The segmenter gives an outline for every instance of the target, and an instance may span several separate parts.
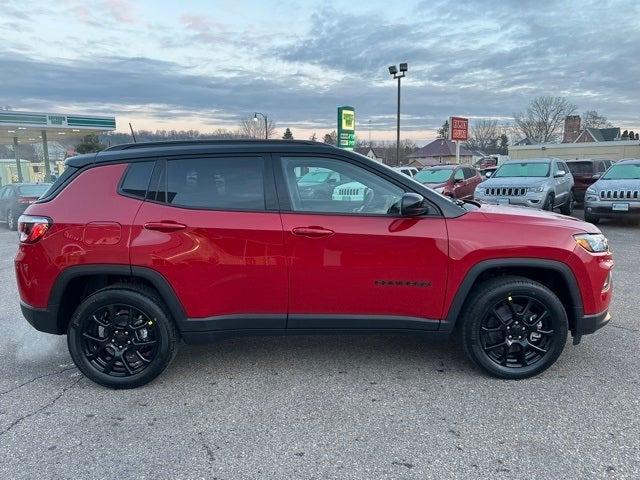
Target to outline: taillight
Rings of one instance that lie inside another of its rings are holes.
[[[20,242],[27,243],[35,243],[43,237],[52,225],[52,220],[46,217],[26,215],[21,215],[18,220],[18,228],[20,236]]]

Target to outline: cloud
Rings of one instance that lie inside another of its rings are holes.
[[[199,117],[207,124],[235,126],[240,118],[256,110],[267,112],[282,125],[306,125],[321,128],[333,127],[337,105],[354,105],[362,126],[369,118],[378,129],[392,129],[395,123],[396,88],[386,69],[391,64],[407,61],[410,69],[402,85],[403,130],[437,129],[451,113],[503,119],[524,108],[535,95],[564,95],[581,110],[596,109],[618,123],[638,122],[640,65],[636,60],[640,44],[640,2],[527,0],[516,2],[473,0],[463,3],[440,0],[399,6],[394,12],[323,7],[304,15],[302,8],[290,17],[300,21],[280,22],[260,18],[261,12],[249,11],[244,19],[231,22],[193,12],[138,22],[130,3],[122,0],[105,0],[96,12],[107,17],[107,23],[93,28],[90,44],[78,30],[50,38],[47,45],[64,45],[65,41],[84,46],[72,60],[39,54],[40,45],[32,43],[21,49],[16,42],[30,42],[25,36],[9,36],[0,47],[0,104],[42,110],[69,107],[107,113],[138,112],[153,118]],[[15,7],[10,21],[32,26],[19,17],[29,14]],[[76,2],[75,14],[92,22],[91,10],[83,12]]]

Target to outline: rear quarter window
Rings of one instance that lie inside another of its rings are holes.
[[[149,161],[145,162],[138,162],[130,164],[125,173],[121,184],[120,191],[125,195],[143,199],[146,197],[147,191],[154,165],[154,161]]]

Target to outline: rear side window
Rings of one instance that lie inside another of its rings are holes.
[[[154,162],[149,161],[147,162],[138,162],[130,164],[126,172],[121,185],[121,192],[129,196],[144,199],[146,195],[150,180],[154,165]]]
[[[475,169],[469,168],[464,168],[464,177],[465,179],[469,179],[475,177],[477,173]]]
[[[71,166],[67,166],[63,172],[60,175],[40,198],[42,200],[47,199],[60,189],[79,169]]]
[[[177,206],[197,208],[224,210],[265,210],[264,177],[264,160],[260,157],[237,157],[221,158],[202,158],[167,160],[166,164],[167,184],[167,203]]]

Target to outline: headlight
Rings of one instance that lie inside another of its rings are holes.
[[[444,187],[438,187],[434,189],[435,191],[439,193],[443,193],[444,189]]]
[[[578,234],[573,236],[577,243],[583,248],[588,251],[592,253],[598,253],[605,252],[609,250],[608,242],[606,238],[603,234]]]
[[[535,193],[539,193],[544,191],[544,186],[538,186],[534,187],[529,187],[527,188],[527,192]]]

